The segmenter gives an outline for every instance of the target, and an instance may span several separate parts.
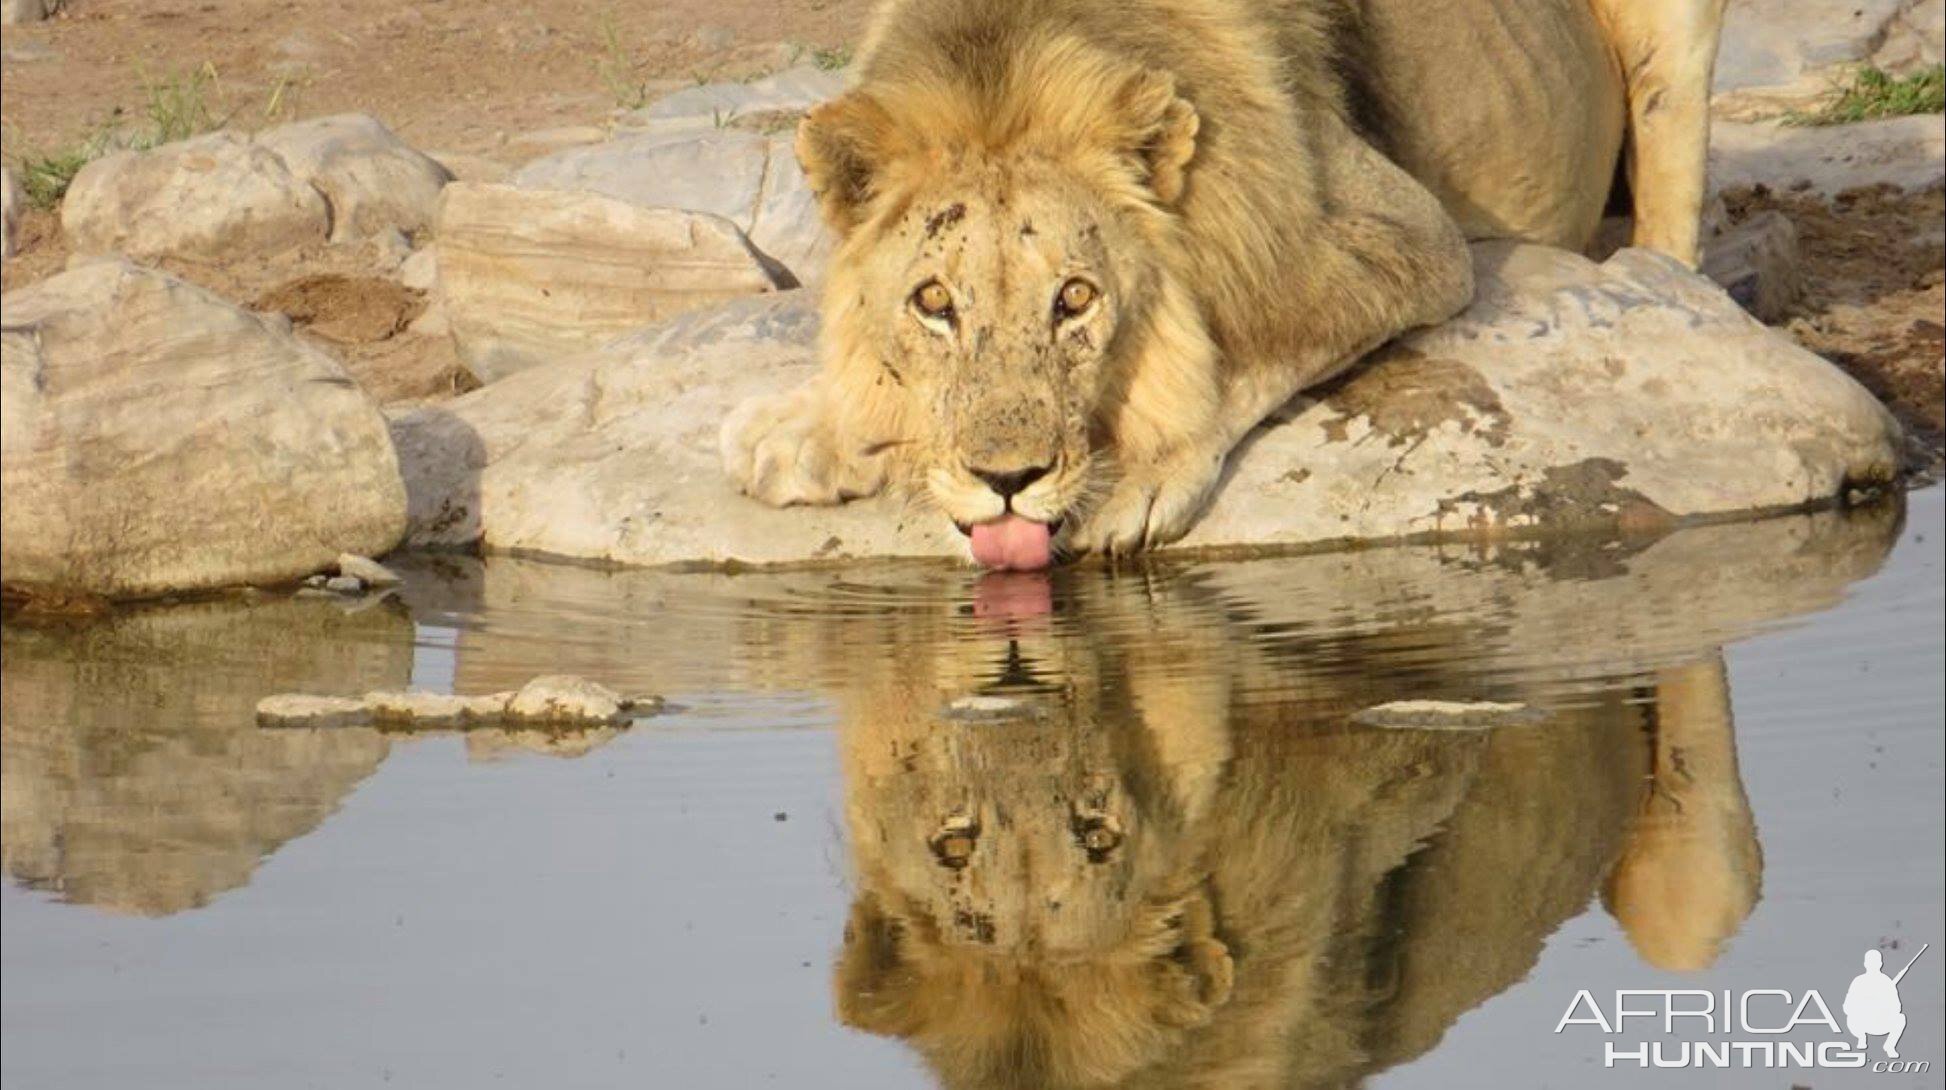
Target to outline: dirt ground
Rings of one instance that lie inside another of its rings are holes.
[[[660,0],[656,4],[566,0],[545,7],[455,0],[402,5],[386,0],[344,0],[327,6],[290,0],[71,0],[58,18],[5,30],[0,79],[0,117],[9,158],[62,149],[115,121],[141,115],[148,86],[201,70],[215,74],[208,93],[213,113],[244,129],[355,109],[378,116],[410,143],[440,156],[466,177],[462,160],[504,169],[547,151],[547,135],[599,125],[617,112],[695,82],[756,77],[800,62],[841,63],[862,28],[871,0]],[[1842,365],[1890,404],[1918,437],[1915,458],[1936,475],[1942,450],[1942,357],[1946,357],[1946,244],[1941,193],[1853,192],[1833,201],[1760,189],[1725,195],[1733,219],[1767,208],[1784,212],[1798,227],[1808,291],[1783,325],[1799,342]],[[396,255],[321,246],[274,259],[206,265],[164,263],[173,271],[236,301],[281,312],[344,360],[357,378],[384,401],[447,396],[474,383],[453,355],[449,338],[410,328],[425,300],[395,283]],[[36,211],[24,223],[22,252],[0,275],[8,289],[50,275],[67,259],[53,215]]]
[[[854,41],[862,26],[870,0],[562,0],[546,5],[464,0],[403,4],[388,0],[139,0],[70,0],[56,19],[5,28],[0,105],[8,145],[51,150],[83,137],[110,117],[140,113],[146,85],[209,67],[215,72],[214,105],[238,127],[253,128],[294,117],[360,111],[379,116],[410,144],[426,150],[491,155],[512,135],[548,127],[597,124],[617,107],[697,82],[762,75]]]

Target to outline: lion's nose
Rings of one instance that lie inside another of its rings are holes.
[[[1052,469],[1051,465],[1044,464],[1015,470],[1003,471],[969,467],[969,472],[985,483],[996,493],[1004,499],[1009,499],[1045,476]]]

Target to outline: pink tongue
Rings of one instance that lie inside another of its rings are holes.
[[[1049,565],[1051,557],[1051,534],[1048,525],[1008,513],[997,520],[975,525],[971,530],[971,546],[975,561],[989,569],[1030,571],[1044,569]]]

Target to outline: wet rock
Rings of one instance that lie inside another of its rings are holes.
[[[833,243],[820,218],[816,200],[796,160],[791,135],[705,129],[693,136],[643,135],[566,151],[528,164],[513,176],[513,183],[522,187],[596,193],[647,208],[676,208],[719,215],[737,225],[760,252],[789,274],[780,281],[786,286],[819,281]]]
[[[335,594],[344,595],[358,595],[363,593],[365,589],[365,584],[355,576],[339,575],[327,579],[324,584],[324,589]]]
[[[26,207],[26,198],[21,186],[11,168],[0,167],[0,259],[11,258],[16,251],[19,220]]]
[[[176,256],[232,259],[245,254],[269,254],[327,237],[331,223],[330,210],[321,192],[293,173],[278,152],[226,130],[144,151],[124,150],[93,161],[76,175],[63,200],[61,214],[63,232],[77,253],[119,252],[138,257]]]
[[[1352,716],[1353,721],[1363,725],[1394,729],[1435,730],[1480,730],[1536,723],[1546,718],[1544,713],[1526,704],[1482,701],[1421,700],[1395,701],[1362,710]]]
[[[374,721],[382,725],[409,725],[430,728],[457,728],[469,722],[496,720],[504,715],[508,694],[478,697],[409,690],[405,691],[374,691],[366,694],[362,702]]]
[[[623,698],[605,687],[583,678],[566,675],[550,675],[532,679],[517,692],[507,704],[506,715],[510,719],[541,723],[567,725],[602,725],[620,723],[626,716]]]
[[[7,502],[0,506],[0,560],[7,584],[133,597],[246,583],[286,583],[327,567],[342,553],[381,554],[395,546],[403,530],[405,495],[384,419],[334,359],[292,337],[283,322],[245,311],[163,273],[111,260],[90,262],[5,296],[6,327],[0,361],[5,390],[0,467]]]
[[[1910,190],[1940,185],[1946,177],[1946,131],[1937,115],[1920,115],[1829,126],[1792,127],[1768,122],[1748,123],[1720,121],[1713,123],[1708,164],[1711,184],[1719,190],[1763,183],[1779,190],[1808,189],[1827,196],[1855,187],[1886,183]]]
[[[444,312],[465,363],[487,382],[601,344],[629,329],[727,299],[776,290],[779,282],[734,224],[715,216],[664,209],[649,209],[594,194],[455,182],[446,189],[440,220],[439,290]]]
[[[386,587],[398,585],[402,581],[399,575],[378,562],[366,557],[348,553],[338,555],[336,569],[341,577],[349,577],[357,580],[364,585],[374,587]]]
[[[1711,282],[1655,254],[1626,249],[1604,264],[1543,247],[1485,243],[1475,248],[1477,301],[1451,322],[1404,337],[1344,380],[1297,400],[1260,429],[1237,458],[1218,497],[1183,546],[1296,545],[1433,536],[1489,538],[1563,530],[1654,531],[1686,518],[1765,510],[1827,500],[1855,482],[1890,479],[1900,467],[1898,426],[1871,395],[1836,368],[1759,324]],[[411,541],[640,564],[797,562],[875,556],[964,556],[964,541],[950,525],[883,498],[836,507],[773,509],[737,495],[721,471],[715,437],[724,414],[751,394],[796,386],[814,372],[816,306],[800,291],[692,313],[584,356],[393,420],[410,499]]]
[[[279,155],[293,174],[322,193],[330,207],[330,237],[334,243],[369,237],[390,229],[415,234],[430,229],[435,220],[440,192],[453,177],[444,166],[405,144],[377,119],[363,114],[343,114],[284,125],[258,134],[257,143]]]
[[[364,701],[350,698],[301,694],[279,694],[263,698],[255,707],[258,724],[268,727],[304,727],[327,728],[362,726],[371,720],[371,712]]]
[[[1767,324],[1778,323],[1803,293],[1805,286],[1799,255],[1797,230],[1788,217],[1776,211],[1763,211],[1707,240],[1700,270],[1720,286],[1747,311]]]

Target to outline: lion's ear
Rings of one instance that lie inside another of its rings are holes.
[[[1174,80],[1163,73],[1145,72],[1125,86],[1119,105],[1124,124],[1123,135],[1124,145],[1137,159],[1148,186],[1163,205],[1174,205],[1186,189],[1188,169],[1195,154],[1200,119],[1194,107],[1177,93]]]
[[[862,218],[862,210],[871,194],[876,173],[880,168],[890,126],[888,114],[873,99],[859,92],[852,92],[813,108],[799,125],[795,142],[797,158],[820,205],[827,224],[840,236],[847,234]]]

